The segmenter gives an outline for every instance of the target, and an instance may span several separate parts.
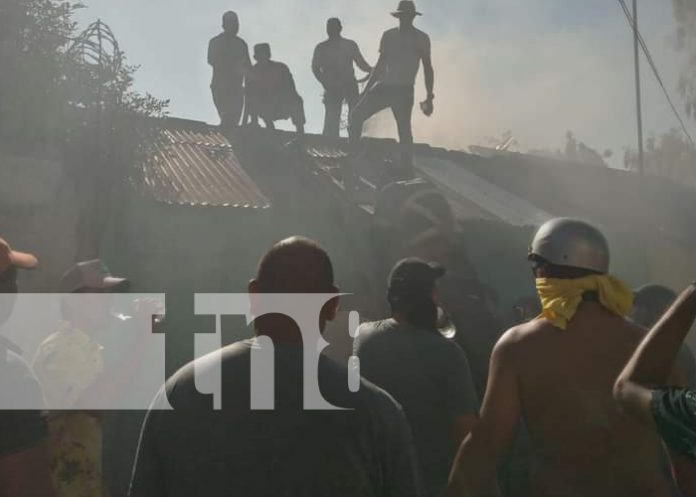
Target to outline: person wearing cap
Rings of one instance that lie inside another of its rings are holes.
[[[658,320],[636,350],[617,379],[614,389],[615,398],[625,412],[654,432],[658,433],[670,451],[674,472],[682,496],[696,495],[696,390],[683,388],[673,382],[673,370],[678,361],[678,354],[696,318],[696,283],[692,283],[675,301],[662,318]]]
[[[306,122],[302,97],[298,94],[293,77],[287,65],[283,63],[271,60],[271,49],[269,43],[260,43],[254,46],[254,59],[257,61],[250,70],[246,82],[246,92],[248,107],[248,115],[253,125],[257,125],[259,116],[263,121],[267,129],[275,129],[274,121],[290,118],[299,136],[304,136],[304,126]]]
[[[342,28],[341,21],[337,18],[329,18],[326,24],[328,39],[318,44],[315,49],[312,62],[312,69],[313,73],[324,89],[324,96],[325,116],[323,132],[323,136],[339,138],[340,128],[341,111],[344,100],[347,104],[350,112],[353,108],[359,96],[358,83],[355,76],[354,64],[366,73],[370,73],[372,69],[363,56],[356,42],[345,38],[341,36]]]
[[[365,378],[388,391],[403,407],[412,429],[423,476],[425,496],[438,496],[446,486],[449,470],[458,445],[467,435],[477,420],[478,401],[466,355],[457,344],[441,335],[437,328],[439,298],[436,281],[445,275],[445,267],[415,258],[407,258],[398,262],[390,272],[387,298],[392,310],[392,318],[360,325],[354,350],[359,359],[360,371]]]
[[[214,102],[221,120],[221,127],[231,127],[239,125],[244,103],[244,90],[243,86],[244,78],[251,65],[247,43],[238,36],[239,30],[239,20],[237,14],[231,10],[223,14],[223,32],[211,39],[209,43],[208,54],[208,63],[213,69],[211,89]]]
[[[47,429],[45,417],[37,410],[3,410],[15,402],[36,406],[43,405],[41,389],[29,366],[22,357],[21,349],[4,337],[0,336],[0,451],[0,495],[19,497],[51,497],[55,495],[52,484],[47,445]],[[30,254],[13,250],[5,240],[0,239],[0,326],[10,317],[15,302],[14,295],[18,292],[17,275],[18,270],[34,269],[38,264],[37,258]]]
[[[619,279],[609,274],[610,253],[607,240],[597,228],[581,220],[558,218],[549,221],[540,227],[532,241],[528,256],[531,263],[543,312],[539,318],[509,329],[497,343],[491,358],[489,379],[479,421],[461,446],[451,473],[447,496],[477,496],[495,476],[497,463],[515,435],[520,419],[524,417],[534,458],[532,466],[532,494],[542,496],[633,496],[638,495],[671,496],[672,481],[661,465],[662,444],[659,438],[622,412],[613,398],[614,381],[646,332],[625,318],[632,306],[633,293]]]
[[[78,263],[65,272],[60,283],[60,291],[64,294],[84,294],[79,299],[65,295],[62,310],[64,321],[59,328],[39,345],[32,366],[42,386],[47,405],[51,411],[49,419],[50,448],[54,483],[58,497],[84,496],[97,497],[105,495],[102,459],[102,417],[100,412],[61,409],[72,409],[99,384],[105,369],[104,349],[97,335],[110,327],[113,319],[108,299],[93,295],[127,291],[129,283],[126,279],[112,276],[107,266],[100,260],[91,260]]]
[[[428,35],[414,26],[414,19],[421,14],[417,12],[414,2],[407,0],[402,0],[392,15],[399,20],[399,26],[384,32],[380,44],[380,56],[364,92],[349,117],[349,138],[354,147],[360,141],[364,122],[379,111],[390,107],[396,121],[400,142],[402,146],[402,161],[411,166],[413,140],[411,119],[414,102],[414,85],[419,66],[423,64],[426,92],[426,100],[420,105],[424,114],[429,116],[433,113],[434,88],[434,72],[431,59],[431,44]]]

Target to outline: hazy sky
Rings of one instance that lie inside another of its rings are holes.
[[[464,148],[511,130],[520,142],[520,149],[563,147],[565,131],[573,129],[578,139],[597,149],[612,148],[620,164],[624,146],[636,146],[632,36],[617,0],[422,0],[416,4],[424,14],[416,24],[431,36],[436,77],[436,113],[428,119],[419,114],[414,121],[416,140],[454,148]],[[136,77],[136,88],[171,99],[171,115],[217,123],[217,117],[209,92],[210,69],[205,59],[208,39],[220,31],[220,15],[226,10],[237,10],[241,20],[241,36],[251,45],[264,41],[271,43],[274,58],[289,64],[305,102],[310,132],[317,132],[322,124],[321,88],[311,74],[310,62],[314,45],[325,38],[325,18],[338,15],[343,20],[345,36],[357,40],[369,62],[375,62],[381,32],[396,23],[388,13],[396,7],[397,0],[237,0],[87,0],[88,7],[79,16],[85,22],[100,17],[111,26],[131,62],[142,66]],[[666,82],[682,109],[676,89],[681,57],[673,48],[674,23],[671,2],[640,1],[641,27]],[[645,63],[643,65],[645,133],[660,133],[677,124]],[[420,74],[415,91],[420,101],[426,94]]]

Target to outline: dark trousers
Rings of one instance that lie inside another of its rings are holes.
[[[216,85],[212,85],[211,89],[214,103],[216,107],[221,120],[221,125],[225,127],[230,127],[239,125],[242,113],[244,102],[244,91],[242,87]]]
[[[392,86],[377,84],[362,95],[350,115],[349,134],[351,144],[358,143],[362,135],[364,122],[378,112],[390,107],[396,121],[403,158],[408,161],[412,161],[412,150],[413,138],[411,121],[414,102],[414,86]]]
[[[358,99],[359,95],[358,85],[355,80],[344,85],[326,87],[323,100],[325,108],[325,118],[324,122],[323,135],[329,137],[340,137],[341,114],[343,103],[346,102],[349,108],[349,112],[353,110]]]
[[[256,115],[263,120],[266,127],[270,129],[275,129],[274,121],[290,118],[298,133],[303,134],[306,121],[303,100],[299,95],[292,95],[288,97],[281,97],[273,99],[269,97],[266,101],[259,102],[251,106],[250,113],[253,122]]]

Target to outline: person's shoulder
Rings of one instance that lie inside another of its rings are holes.
[[[360,388],[357,392],[363,403],[372,410],[383,416],[397,415],[403,412],[403,408],[393,396],[385,390],[361,376],[360,383]]]
[[[399,28],[398,27],[394,27],[386,30],[383,33],[383,38],[387,38],[396,36],[399,32]]]
[[[375,321],[362,323],[358,329],[357,340],[360,347],[364,346],[366,344],[374,342],[377,338],[389,336],[399,325],[390,319],[389,319]]]
[[[225,33],[220,33],[217,35],[213,36],[210,40],[210,44],[215,44],[220,43],[223,38],[224,34]]]
[[[513,327],[509,329],[503,334],[495,345],[495,349],[499,353],[506,353],[510,354],[522,348],[532,346],[536,342],[559,332],[559,331],[551,322],[544,318],[538,318],[531,321]]]
[[[167,390],[170,393],[177,391],[187,391],[191,389],[195,389],[194,383],[197,377],[203,377],[208,374],[218,375],[223,363],[227,367],[236,364],[247,364],[253,345],[253,340],[243,340],[226,346],[221,349],[212,352],[187,363],[174,373],[166,382]]]
[[[415,30],[416,35],[422,39],[427,40],[429,41],[430,39],[429,35],[423,31],[417,28],[414,28]]]

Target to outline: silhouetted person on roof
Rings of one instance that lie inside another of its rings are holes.
[[[425,115],[430,116],[433,111],[433,93],[434,75],[431,59],[431,48],[429,36],[416,28],[413,23],[416,16],[420,15],[412,1],[403,0],[392,15],[399,19],[399,27],[388,30],[383,34],[380,45],[380,56],[364,93],[351,113],[349,131],[351,141],[354,145],[360,140],[364,122],[378,112],[386,108],[391,108],[397,124],[400,142],[403,148],[402,159],[407,165],[413,161],[411,147],[413,143],[411,120],[414,101],[414,88],[415,80],[421,61],[423,65],[427,98],[420,106]]]
[[[247,43],[238,36],[239,28],[239,21],[236,12],[228,11],[223,16],[223,32],[210,40],[208,52],[208,62],[213,68],[213,75],[211,87],[214,102],[221,120],[221,125],[227,127],[239,125],[244,103],[244,93],[243,84],[245,75],[251,65]]]
[[[330,137],[338,137],[340,133],[340,121],[342,105],[344,101],[348,104],[350,110],[352,110],[359,96],[358,82],[356,81],[353,64],[357,65],[360,69],[367,73],[371,72],[372,68],[363,57],[356,42],[342,37],[342,24],[338,18],[329,18],[326,27],[328,39],[318,44],[315,49],[312,64],[312,69],[316,78],[322,85],[325,91],[324,95],[325,117],[323,135]]]
[[[293,77],[287,65],[271,60],[271,51],[269,43],[261,43],[254,46],[254,57],[257,62],[251,69],[247,78],[246,86],[248,111],[252,124],[256,124],[260,116],[267,128],[274,129],[274,121],[290,118],[300,135],[304,134],[305,115],[302,99],[297,92]]]

